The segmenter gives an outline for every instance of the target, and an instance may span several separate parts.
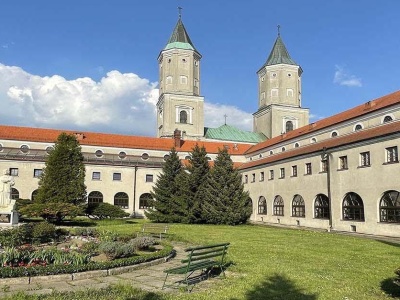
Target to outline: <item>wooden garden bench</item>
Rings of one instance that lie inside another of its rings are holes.
[[[205,246],[196,247],[185,249],[185,252],[188,252],[187,257],[181,261],[182,265],[178,267],[168,269],[163,271],[166,275],[162,289],[165,287],[169,287],[174,286],[177,282],[178,285],[182,283],[186,284],[187,291],[189,291],[189,282],[195,280],[196,278],[191,276],[195,271],[200,270],[202,279],[205,274],[209,278],[210,271],[214,267],[218,267],[225,278],[225,273],[223,268],[225,255],[226,255],[228,246],[231,243],[223,243],[221,244],[217,244]],[[173,284],[167,285],[166,284],[167,279],[170,274],[184,275],[184,279],[179,281],[174,282]]]
[[[168,224],[156,223],[146,223],[144,224],[143,225],[141,231],[142,234],[149,234],[154,235],[160,238],[161,241],[163,235],[167,234],[169,228]]]

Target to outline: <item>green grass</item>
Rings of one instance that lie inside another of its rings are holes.
[[[215,280],[215,284],[205,292],[183,293],[176,295],[135,292],[133,288],[117,286],[112,289],[114,299],[247,299],[252,300],[263,299],[295,299],[306,300],[323,299],[342,300],[393,299],[391,295],[400,296],[400,288],[390,282],[395,277],[394,270],[400,266],[400,245],[386,243],[374,240],[323,232],[246,225],[233,227],[229,226],[189,225],[174,224],[170,226],[170,234],[176,239],[197,245],[209,243],[230,242],[228,261],[232,262],[227,271],[227,278],[223,280]],[[139,230],[144,220],[131,220],[128,224],[124,221],[107,221],[95,221],[99,229],[110,230],[123,234],[128,234]],[[63,298],[58,293],[58,298],[45,297],[41,298],[9,298],[14,299],[92,299],[89,295],[71,296]],[[96,291],[101,294],[93,299],[104,299],[101,295],[107,292]]]

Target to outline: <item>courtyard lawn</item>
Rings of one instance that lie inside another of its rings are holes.
[[[170,228],[170,234],[174,239],[197,245],[209,243],[230,242],[228,260],[232,263],[227,270],[227,278],[223,280],[212,279],[215,283],[207,292],[197,292],[195,287],[192,293],[167,294],[139,293],[128,287],[115,287],[114,299],[228,299],[232,300],[247,299],[252,300],[263,299],[295,299],[306,300],[323,299],[342,300],[393,299],[391,295],[400,296],[400,288],[390,282],[395,277],[394,270],[400,266],[400,245],[368,239],[324,232],[249,225],[231,227],[230,226],[193,225],[172,224]],[[128,234],[140,230],[142,220],[129,220],[130,224],[123,221],[97,221],[97,229]],[[76,299],[71,294],[71,298],[61,298],[60,294],[55,298],[29,298],[22,295],[12,299]],[[80,295],[78,299],[91,299],[91,296]],[[98,295],[96,299],[106,299]]]

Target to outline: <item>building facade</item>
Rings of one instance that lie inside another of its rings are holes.
[[[400,237],[400,182],[397,177],[400,172],[398,149],[400,145],[400,91],[365,103],[341,113],[309,124],[308,109],[302,107],[301,90],[302,68],[292,60],[279,34],[266,62],[258,71],[258,110],[254,114],[254,132],[245,132],[230,125],[225,124],[217,128],[204,128],[204,100],[200,93],[200,53],[195,49],[180,17],[168,42],[158,56],[160,93],[157,105],[157,137],[146,137],[9,126],[0,126],[0,168],[9,170],[15,181],[11,197],[34,200],[38,185],[38,181],[48,156],[60,132],[75,134],[80,143],[85,160],[88,203],[106,202],[117,205],[135,217],[143,217],[154,184],[171,149],[175,147],[181,160],[185,160],[195,145],[204,146],[212,162],[220,149],[226,148],[242,174],[245,189],[249,191],[253,206],[252,221],[293,226],[299,226]]]

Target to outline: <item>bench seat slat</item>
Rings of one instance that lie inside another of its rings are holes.
[[[218,244],[206,246],[193,247],[185,249],[186,253],[187,252],[194,250],[199,250],[211,248],[218,247],[228,246],[231,243],[221,243],[223,244]]]
[[[198,256],[185,259],[180,262],[185,263],[186,263],[190,261],[199,261],[210,258],[217,257],[221,257],[225,255],[226,253],[226,251],[220,251],[222,252],[217,252],[208,254],[203,256]]]
[[[198,263],[189,264],[191,265],[189,267],[185,266],[164,270],[165,273],[174,274],[185,274],[185,273],[203,269],[214,266],[214,265],[218,264],[216,261],[212,260],[208,260],[206,261],[202,261]]]

